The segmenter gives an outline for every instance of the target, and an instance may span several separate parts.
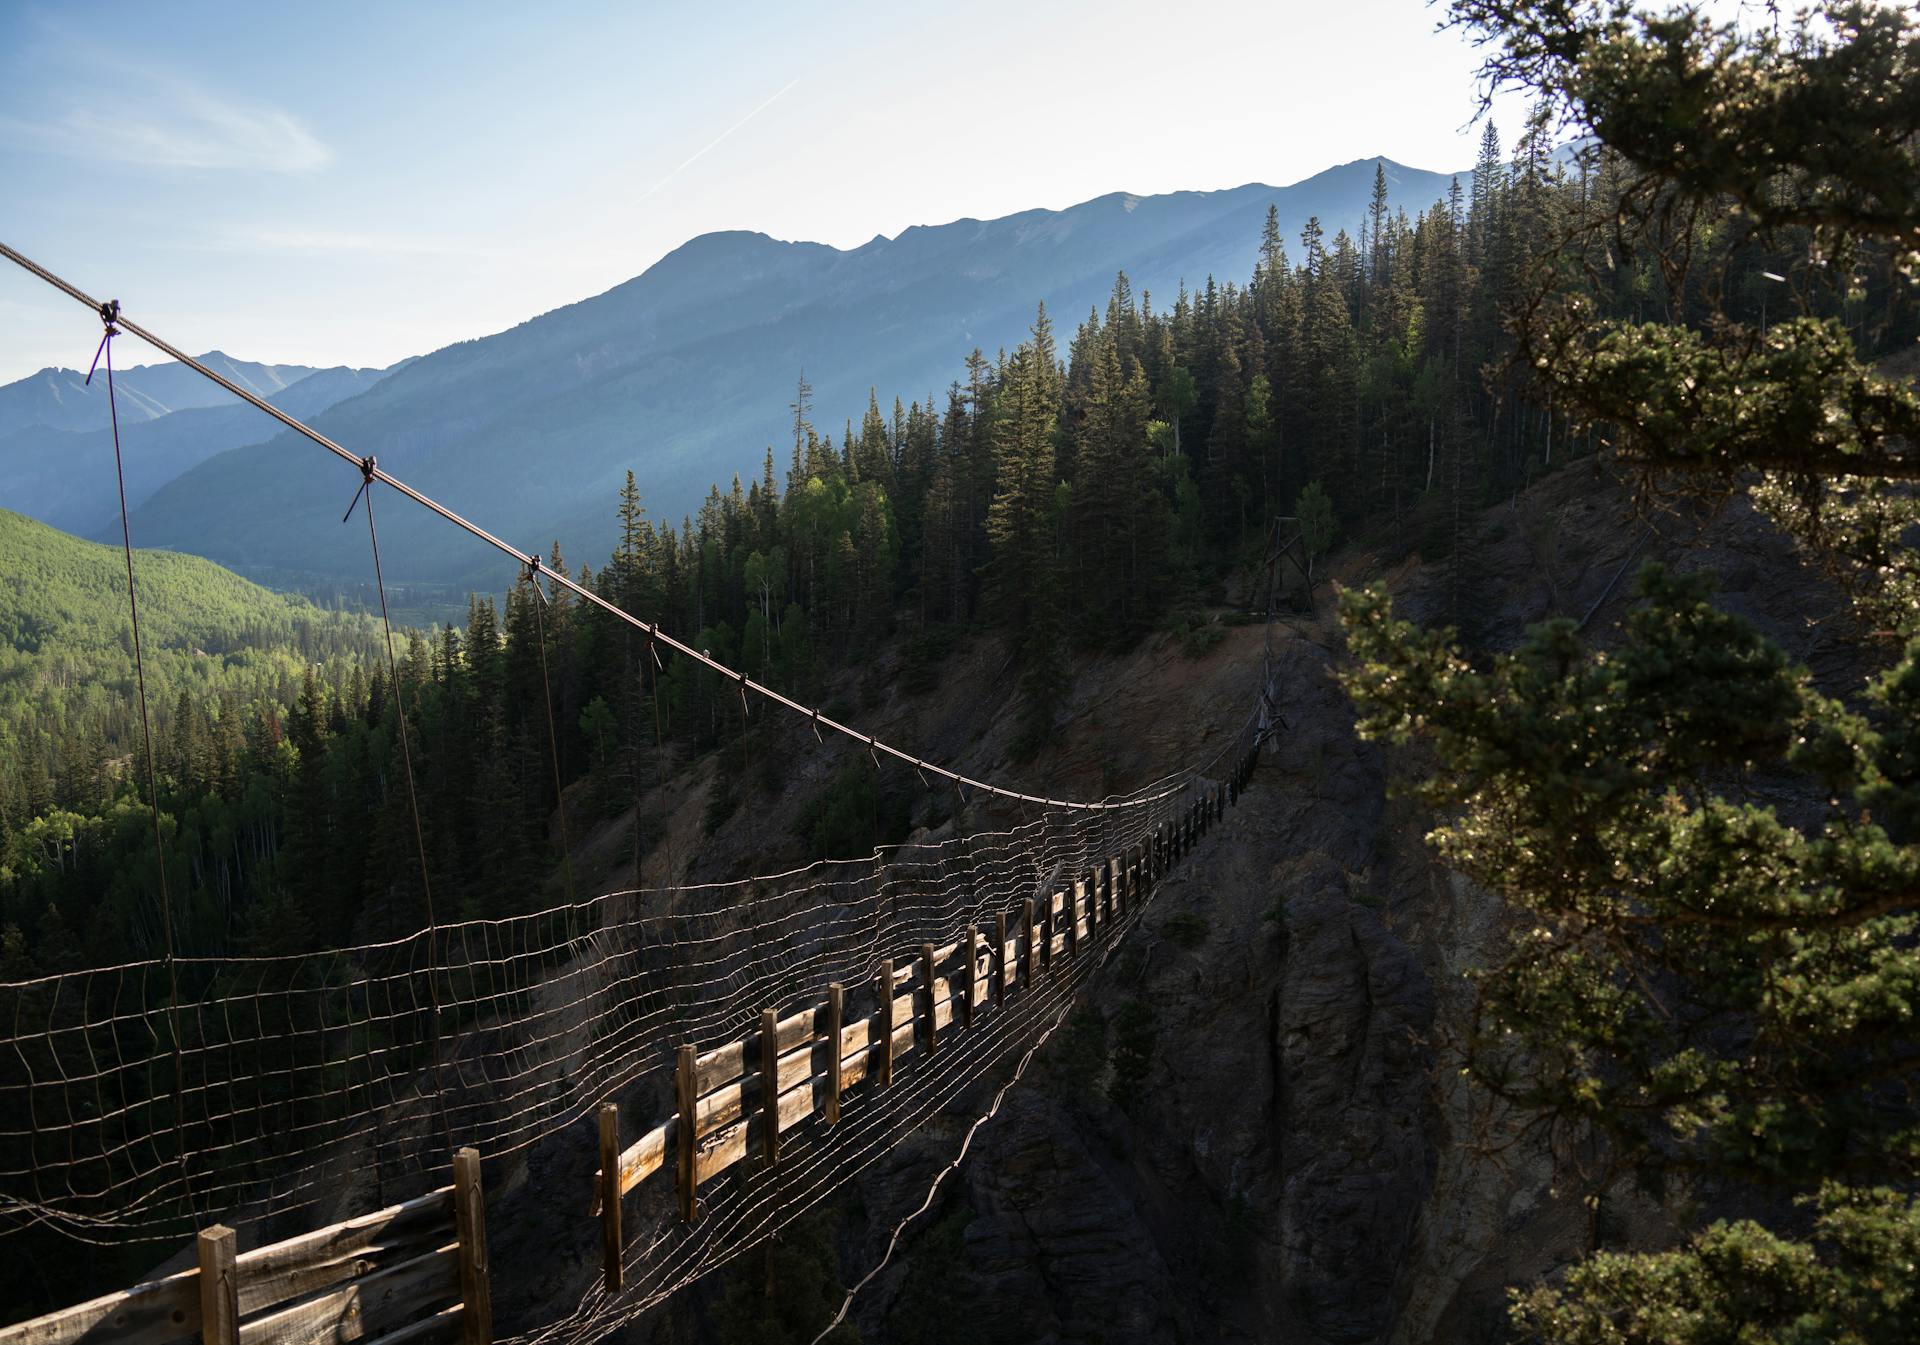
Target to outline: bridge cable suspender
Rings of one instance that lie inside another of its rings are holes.
[[[188,1162],[184,1102],[184,1057],[181,1036],[176,948],[157,786],[157,773],[144,676],[143,641],[140,622],[113,373],[112,340],[118,333],[118,301],[108,301],[96,306],[104,331],[86,379],[88,383],[104,357],[127,582],[138,701],[157,869],[168,991],[169,1031],[172,1060],[172,1091],[176,1125],[179,1132],[178,1158],[183,1194],[190,1214],[194,1213],[194,1198]]]
[[[438,964],[439,935],[411,756],[409,726],[404,703],[404,691],[398,670],[375,522],[373,482],[379,478],[376,460],[370,456],[359,463],[364,476],[354,499],[357,504],[363,496],[379,600],[409,808],[419,863],[428,934],[427,978],[431,1017],[429,1052],[436,1109],[449,1162],[454,1152],[441,1067],[442,1002],[435,972]]]

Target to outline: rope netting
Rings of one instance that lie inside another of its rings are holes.
[[[819,998],[828,983],[870,980],[882,960],[952,939],[955,932],[1140,839],[1190,802],[1196,776],[1120,798],[1099,812],[1049,810],[1007,830],[902,846],[873,856],[718,884],[617,892],[519,917],[445,924],[398,940],[299,956],[174,959],[181,996],[175,1015],[163,958],[0,984],[0,1221],[13,1228],[41,1222],[87,1240],[178,1239],[214,1212],[241,1224],[337,1202],[346,1191],[397,1199],[445,1179],[452,1148],[472,1144],[491,1160],[521,1150],[670,1067],[679,1044],[716,1045],[757,1022],[763,1009]],[[436,1000],[441,1024],[438,1058],[431,1047]]]
[[[1063,1018],[1082,986],[1139,917],[1144,904],[1133,901],[1095,943],[1083,933],[1077,956],[1053,955],[1044,971],[1028,974],[1009,962],[1004,996],[992,1007],[981,1004],[963,1029],[956,1021],[936,1053],[919,1044],[894,1067],[890,1085],[854,1087],[841,1099],[839,1122],[828,1126],[816,1115],[781,1136],[779,1162],[770,1166],[749,1160],[701,1188],[701,1218],[690,1225],[677,1217],[671,1181],[644,1187],[623,1252],[624,1286],[615,1293],[596,1283],[573,1312],[513,1339],[521,1345],[587,1345],[654,1309],[674,1293],[793,1223],[979,1086],[992,1080]],[[1048,896],[1104,857],[1139,852],[1213,786],[1211,780],[1196,776],[1182,788],[1136,806],[1101,814],[1052,815],[1006,832],[955,843],[966,852],[964,859],[934,847],[905,856],[887,886],[900,894],[904,915],[895,935],[900,954],[974,926],[991,931],[996,917]],[[947,872],[957,864],[968,878],[956,886]]]

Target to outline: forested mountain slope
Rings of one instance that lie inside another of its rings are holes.
[[[137,773],[140,734],[123,554],[119,548],[74,538],[10,511],[0,510],[0,763],[0,929],[30,930],[66,956],[82,956],[68,929],[93,927],[92,956],[112,957],[145,922],[130,910],[151,874],[151,837],[124,820],[141,814],[125,783]],[[161,771],[206,794],[224,781],[235,810],[246,808],[246,721],[257,725],[251,748],[263,762],[279,747],[278,716],[317,666],[345,683],[371,652],[377,627],[365,616],[324,611],[300,599],[264,590],[199,557],[142,550],[136,553],[148,702],[161,745]],[[191,797],[170,825],[205,820],[207,798]]]
[[[941,405],[973,348],[993,356],[1024,341],[1039,300],[1067,325],[1104,303],[1119,270],[1167,312],[1183,279],[1192,290],[1252,273],[1263,218],[1273,205],[1289,238],[1316,215],[1328,233],[1359,228],[1379,166],[1397,205],[1421,210],[1446,193],[1446,177],[1367,159],[1292,185],[1140,198],[1116,193],[1067,209],[914,228],[849,251],[740,232],[694,238],[635,280],[502,333],[439,350],[319,420],[319,428],[524,546],[562,538],[575,553],[599,554],[613,541],[604,502],[627,468],[639,472],[650,502],[670,520],[694,509],[710,483],[757,475],[763,449],[791,440],[793,388],[802,371],[814,387],[814,417],[828,431],[860,415],[873,388],[882,400]],[[139,534],[250,571],[334,576],[357,564],[317,500],[352,491],[331,462],[287,438],[263,454],[229,453],[208,461],[158,494],[140,514]],[[392,572],[405,579],[499,579],[500,568],[486,553],[410,512],[395,510],[387,533]]]

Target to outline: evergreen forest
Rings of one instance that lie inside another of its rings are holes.
[[[1621,252],[1593,223],[1632,205],[1640,179],[1604,145],[1556,154],[1543,116],[1508,154],[1489,122],[1475,172],[1440,201],[1394,202],[1381,172],[1358,237],[1309,225],[1287,239],[1270,211],[1255,272],[1153,297],[1117,275],[1108,303],[1067,330],[1042,306],[1018,349],[967,353],[946,392],[871,398],[859,420],[822,428],[803,373],[791,403],[793,439],[748,482],[736,477],[680,521],[650,518],[634,472],[616,501],[621,542],[595,565],[553,549],[545,565],[799,700],[825,695],[834,673],[901,639],[911,676],[930,676],[955,641],[998,633],[1015,657],[1025,751],[1044,744],[1076,651],[1111,650],[1158,628],[1188,630],[1195,608],[1262,561],[1276,522],[1319,552],[1343,536],[1402,536],[1450,567],[1455,618],[1471,628],[1471,513],[1595,452],[1595,420],[1577,420],[1517,362],[1507,315],[1549,273],[1609,320],[1764,324],[1788,303],[1773,280],[1807,252],[1807,226],[1784,224],[1763,241],[1707,221],[1695,241],[1706,262],[1678,274],[1647,250]],[[184,915],[181,952],[294,951],[392,937],[426,918],[399,771],[394,687],[371,619],[305,608],[183,556],[140,554],[168,887]],[[555,775],[594,817],[618,814],[675,759],[721,751],[720,816],[772,781],[738,697],[716,674],[652,656],[633,628],[523,577],[500,598],[474,596],[464,624],[399,635],[397,693],[409,707],[429,868],[468,917],[534,910],[557,877]],[[8,647],[0,658],[0,943],[9,977],[150,956],[158,936],[123,591],[100,577],[119,557],[7,515]],[[1868,353],[1913,340],[1916,320],[1886,247],[1867,241],[1844,284],[1795,272],[1800,305]],[[866,829],[816,827],[820,854],[862,849]]]

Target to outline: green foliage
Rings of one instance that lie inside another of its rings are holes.
[[[1448,863],[1501,895],[1519,915],[1506,955],[1483,973],[1466,1062],[1477,1082],[1529,1113],[1611,1141],[1611,1161],[1657,1191],[1694,1177],[1799,1193],[1819,1206],[1810,1232],[1772,1220],[1714,1224],[1671,1251],[1598,1254],[1516,1301],[1515,1323],[1533,1338],[1558,1342],[1887,1341],[1910,1338],[1919,1230],[1920,1139],[1912,1026],[1920,985],[1912,948],[1920,927],[1920,673],[1911,483],[1920,399],[1863,362],[1862,344],[1910,341],[1914,319],[1900,292],[1920,264],[1920,86],[1912,77],[1920,25],[1895,8],[1823,4],[1783,25],[1715,25],[1701,11],[1570,0],[1455,0],[1453,17],[1489,40],[1486,74],[1544,95],[1545,110],[1600,137],[1601,205],[1533,268],[1514,311],[1520,369],[1586,434],[1603,433],[1651,493],[1716,497],[1740,487],[1848,588],[1862,617],[1909,641],[1851,704],[1829,698],[1749,625],[1710,606],[1707,583],[1648,567],[1616,645],[1595,653],[1565,620],[1539,625],[1516,652],[1476,665],[1448,637],[1399,622],[1381,591],[1345,593],[1341,609],[1356,665],[1343,676],[1367,737],[1429,748],[1418,789],[1442,819],[1430,839]],[[1758,800],[1760,778],[1826,806],[1788,811]],[[1769,322],[1763,304],[1783,272],[1785,321]],[[1859,304],[1876,275],[1886,302],[1870,325]],[[1583,284],[1602,256],[1613,280]]]
[[[1630,1161],[1799,1181],[1854,1167],[1883,1173],[1912,1166],[1912,1118],[1878,1104],[1886,1079],[1901,1072],[1917,972],[1901,950],[1914,934],[1920,851],[1903,820],[1920,808],[1920,778],[1906,752],[1917,730],[1897,712],[1880,723],[1826,698],[1745,622],[1712,609],[1704,580],[1676,578],[1651,566],[1618,648],[1588,657],[1565,619],[1537,626],[1523,647],[1482,672],[1463,660],[1444,635],[1421,633],[1396,620],[1377,590],[1343,595],[1343,615],[1357,666],[1343,676],[1367,738],[1430,743],[1441,767],[1421,780],[1421,795],[1449,818],[1430,837],[1444,860],[1522,906],[1534,921],[1497,973],[1482,978],[1479,1070],[1488,1084],[1531,1106],[1559,1109],[1611,1132]],[[1797,770],[1854,805],[1805,830],[1755,802],[1726,799],[1709,781]],[[1902,710],[1920,655],[1920,642],[1874,687],[1870,703]],[[1653,985],[1686,984],[1689,1016],[1677,1020]],[[1503,1041],[1523,1041],[1532,1063],[1518,1074]]]
[[[95,734],[102,757],[122,757],[137,749],[139,734],[124,561],[121,550],[76,539],[19,515],[0,509],[0,567],[10,579],[0,590],[0,771],[15,799],[28,788],[16,772],[62,773],[61,754]],[[274,594],[202,559],[169,552],[136,552],[149,705],[163,726],[184,694],[190,704],[207,707],[226,699],[244,707],[262,698],[289,704],[304,670],[325,663],[336,676],[365,661],[374,650],[379,628],[362,616],[325,611],[297,598]]]
[[[1337,534],[1338,522],[1331,499],[1319,481],[1313,481],[1303,488],[1295,502],[1295,514],[1300,524],[1302,544],[1310,563],[1330,548]]]
[[[1210,613],[1200,610],[1179,610],[1170,614],[1163,623],[1163,628],[1177,639],[1181,653],[1187,658],[1196,659],[1203,657],[1214,649],[1225,639],[1226,630]]]
[[[954,633],[950,627],[930,627],[918,633],[907,642],[903,668],[899,681],[900,690],[908,694],[923,694],[937,688],[940,668],[954,647]]]
[[[808,842],[811,859],[854,859],[870,855],[876,847],[896,843],[909,829],[906,798],[890,791],[877,790],[873,765],[863,759],[842,769],[823,792],[812,800],[797,816],[794,830]]]
[[[1741,1345],[1765,1341],[1834,1345],[1902,1345],[1912,1339],[1915,1314],[1920,1311],[1920,1208],[1904,1193],[1883,1187],[1864,1190],[1830,1186],[1820,1191],[1812,1237],[1804,1241],[1786,1240],[1755,1221],[1717,1222],[1679,1249],[1647,1255],[1601,1253],[1571,1268],[1564,1285],[1516,1295],[1515,1322],[1529,1337],[1562,1345]]]

